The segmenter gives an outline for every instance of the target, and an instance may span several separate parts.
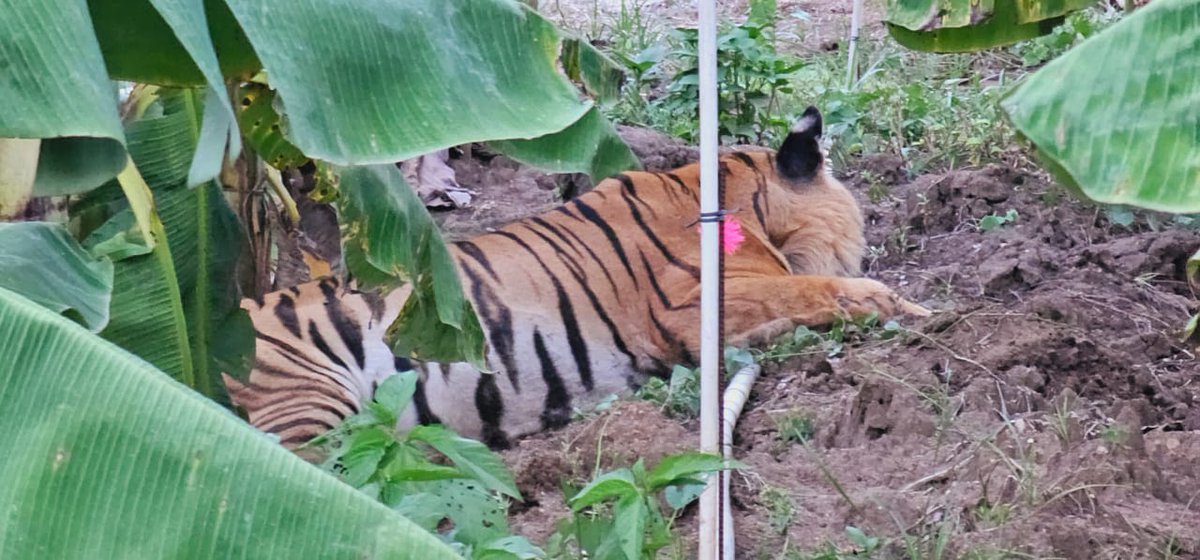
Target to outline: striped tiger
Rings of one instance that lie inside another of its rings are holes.
[[[270,294],[260,301],[244,301],[257,330],[256,364],[245,384],[226,378],[233,399],[260,429],[277,434],[291,448],[331,428],[369,399],[376,384],[396,371],[416,367],[422,372],[413,403],[401,424],[441,422],[496,449],[508,447],[513,438],[566,424],[574,411],[609,395],[636,389],[650,376],[665,376],[675,363],[694,364],[699,351],[699,168],[694,164],[663,173],[630,172],[602,181],[593,190],[547,212],[450,245],[466,293],[478,315],[488,343],[487,361],[494,374],[483,374],[468,364],[414,363],[392,356],[382,337],[411,290],[405,287],[383,297],[357,291],[330,278]],[[843,316],[928,314],[877,281],[858,277],[865,244],[860,210],[848,190],[827,172],[819,145],[821,114],[810,106],[777,151],[738,151],[721,156],[719,167],[725,207],[740,226],[742,243],[724,258],[724,327],[728,343],[740,345],[765,341],[799,325],[820,326]]]

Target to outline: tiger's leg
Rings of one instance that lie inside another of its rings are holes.
[[[875,312],[881,320],[904,314],[927,317],[929,311],[904,299],[882,283],[870,279],[816,276],[771,276],[726,279],[724,289],[724,330],[727,343],[739,346],[763,344],[799,325],[812,326],[828,325],[838,318],[860,318]],[[681,314],[670,318],[674,325],[669,325],[684,341],[692,355],[699,355],[699,338],[695,315],[689,317]],[[699,289],[692,294],[698,302]]]

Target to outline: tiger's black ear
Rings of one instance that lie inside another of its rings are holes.
[[[798,180],[812,179],[823,163],[823,157],[817,140],[822,132],[822,116],[816,107],[808,106],[777,152],[777,172],[787,179]]]

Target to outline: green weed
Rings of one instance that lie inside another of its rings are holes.
[[[800,411],[791,411],[775,419],[778,440],[784,443],[794,443],[805,444],[811,440],[815,433],[815,425],[812,417]]]
[[[754,2],[756,15],[740,25],[724,25],[717,36],[718,117],[721,136],[725,141],[735,143],[761,143],[781,140],[790,125],[780,105],[782,98],[795,92],[792,77],[805,64],[797,58],[777,51],[775,44],[773,2]],[[696,142],[698,135],[698,31],[693,28],[677,28],[670,36],[670,66],[677,69],[665,85],[665,93],[646,106],[648,114],[642,117],[657,127],[690,142]]]
[[[776,341],[765,350],[759,353],[758,358],[759,362],[781,361],[791,357],[819,353],[823,353],[830,357],[837,356],[843,352],[846,344],[853,341],[882,340],[889,340],[901,333],[903,329],[896,321],[890,320],[880,324],[877,315],[872,315],[856,320],[837,319],[826,332],[816,331],[805,326],[798,326],[791,335]]]
[[[861,176],[867,182],[868,186],[866,193],[868,198],[872,204],[877,204],[887,199],[890,194],[889,186],[883,182],[879,176],[869,171],[864,171]]]
[[[976,506],[974,514],[977,521],[985,527],[999,527],[1004,525],[1011,518],[1013,511],[1012,505],[1003,503],[993,504],[985,501]]]
[[[512,476],[499,457],[480,442],[464,438],[439,425],[417,426],[404,433],[395,430],[397,420],[410,403],[417,383],[417,372],[407,371],[390,377],[378,386],[373,399],[362,412],[348,418],[338,427],[308,444],[324,447],[329,455],[322,467],[350,485],[375,498],[456,547],[468,558],[490,557],[500,551],[508,551],[520,558],[541,558],[543,552],[523,538],[511,535],[507,520],[508,499],[522,499]]]
[[[766,507],[768,514],[768,521],[773,530],[782,535],[786,534],[795,514],[795,507],[790,495],[784,489],[772,486],[766,486],[759,492],[759,499]]]
[[[1130,435],[1123,426],[1113,423],[1104,428],[1100,435],[1103,440],[1115,447],[1119,447],[1123,446],[1129,441]]]
[[[640,459],[632,467],[615,470],[598,476],[567,499],[573,515],[561,522],[546,544],[547,552],[552,558],[619,558],[636,559],[655,558],[657,553],[676,541],[672,528],[678,513],[698,497],[704,486],[704,478],[714,472],[740,466],[713,455],[698,453],[683,453],[666,457],[654,468],[648,471]],[[671,510],[664,515],[661,505],[664,501]]]
[[[876,537],[872,537],[868,535],[862,530],[853,526],[847,526],[845,532],[847,539],[851,542],[855,549],[855,554],[868,556],[879,548],[880,544],[880,539]]]
[[[700,406],[700,393],[699,370],[676,365],[668,382],[656,377],[652,377],[636,392],[639,398],[659,404],[666,415],[676,418],[693,418],[698,414]]]
[[[984,232],[995,231],[1008,224],[1015,222],[1019,216],[1018,212],[1014,209],[1009,209],[1005,214],[999,215],[995,213],[989,214],[979,219],[977,223],[977,230]]]

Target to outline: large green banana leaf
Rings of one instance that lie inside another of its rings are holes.
[[[219,173],[227,144],[233,157],[240,149],[240,140],[217,54],[210,36],[210,22],[204,0],[89,0],[88,4],[94,23],[95,31],[111,77],[165,85],[206,85],[209,89],[202,133],[189,174],[189,185],[195,185],[214,178]],[[227,10],[214,9],[213,28],[227,30],[225,55],[245,71],[251,70],[257,61]]]
[[[401,516],[286,451],[215,404],[168,378],[145,362],[13,292],[0,288],[0,433],[0,505],[0,558],[15,560],[211,558],[384,558],[430,560],[457,558],[448,547]]]
[[[62,225],[38,222],[0,223],[0,286],[20,294],[54,311],[66,314],[93,331],[100,331],[108,322],[110,297],[113,281],[113,266],[110,261],[93,257],[83,250]]]
[[[575,172],[587,173],[594,182],[627,170],[640,169],[640,162],[619,136],[611,124],[597,109],[593,108],[581,119],[564,130],[531,140],[499,141],[490,144],[493,148],[520,162],[550,171],[562,173]]]
[[[125,165],[124,138],[117,113],[115,89],[109,81],[89,17],[82,0],[0,0],[0,97],[0,138],[46,138],[41,147],[33,194],[43,196],[85,192],[114,177]]]
[[[440,233],[421,201],[407,185],[401,172],[393,165],[349,167],[340,172],[341,214],[349,225],[344,247],[348,269],[364,284],[392,287],[410,281],[415,288],[394,325],[397,331],[389,336],[397,355],[415,355],[425,359],[441,361],[467,360],[483,368],[484,336],[473,307],[463,294],[456,264],[447,250]]]
[[[886,20],[889,32],[896,41],[911,49],[936,52],[962,52],[1007,45],[1049,33],[1061,22],[1064,15],[1094,4],[1096,0],[888,0]]]
[[[135,163],[152,190],[163,230],[151,254],[133,255],[117,260],[110,324],[102,335],[204,394],[224,400],[220,371],[236,374],[246,371],[253,352],[254,334],[248,318],[239,306],[234,273],[242,239],[238,218],[228,206],[217,185],[210,182],[188,189],[189,161],[200,133],[202,89],[166,91],[160,100],[161,114],[132,123],[128,128],[129,147]],[[124,208],[88,236],[85,244],[92,247],[126,235],[136,225],[132,209]]]
[[[345,2],[341,0],[225,0],[259,56],[286,110],[290,139],[308,156],[339,164],[391,163],[454,145],[483,140],[536,137],[563,129],[580,118],[588,108],[559,69],[560,34],[542,17],[511,0],[409,0],[401,2]]]
[[[1043,67],[1003,100],[1002,106],[1018,130],[1034,143],[1059,178],[1096,201],[1184,213],[1200,212],[1200,0],[1156,0]]]
[[[446,147],[476,141],[537,138],[563,129],[580,119],[589,108],[567,78],[559,61],[595,95],[612,98],[620,78],[595,50],[563,38],[545,18],[512,0],[412,0],[401,2],[345,2],[341,0],[89,0],[59,0],[39,1],[0,0],[0,60],[15,61],[5,67],[7,88],[0,90],[0,137],[49,138],[42,146],[36,194],[84,193],[115,175],[125,164],[114,90],[104,72],[106,63],[113,77],[151,83],[207,85],[210,89],[203,134],[188,179],[193,186],[215,175],[227,140],[237,149],[222,76],[248,79],[261,63],[285,110],[288,138],[308,156],[340,164],[394,162]]]

